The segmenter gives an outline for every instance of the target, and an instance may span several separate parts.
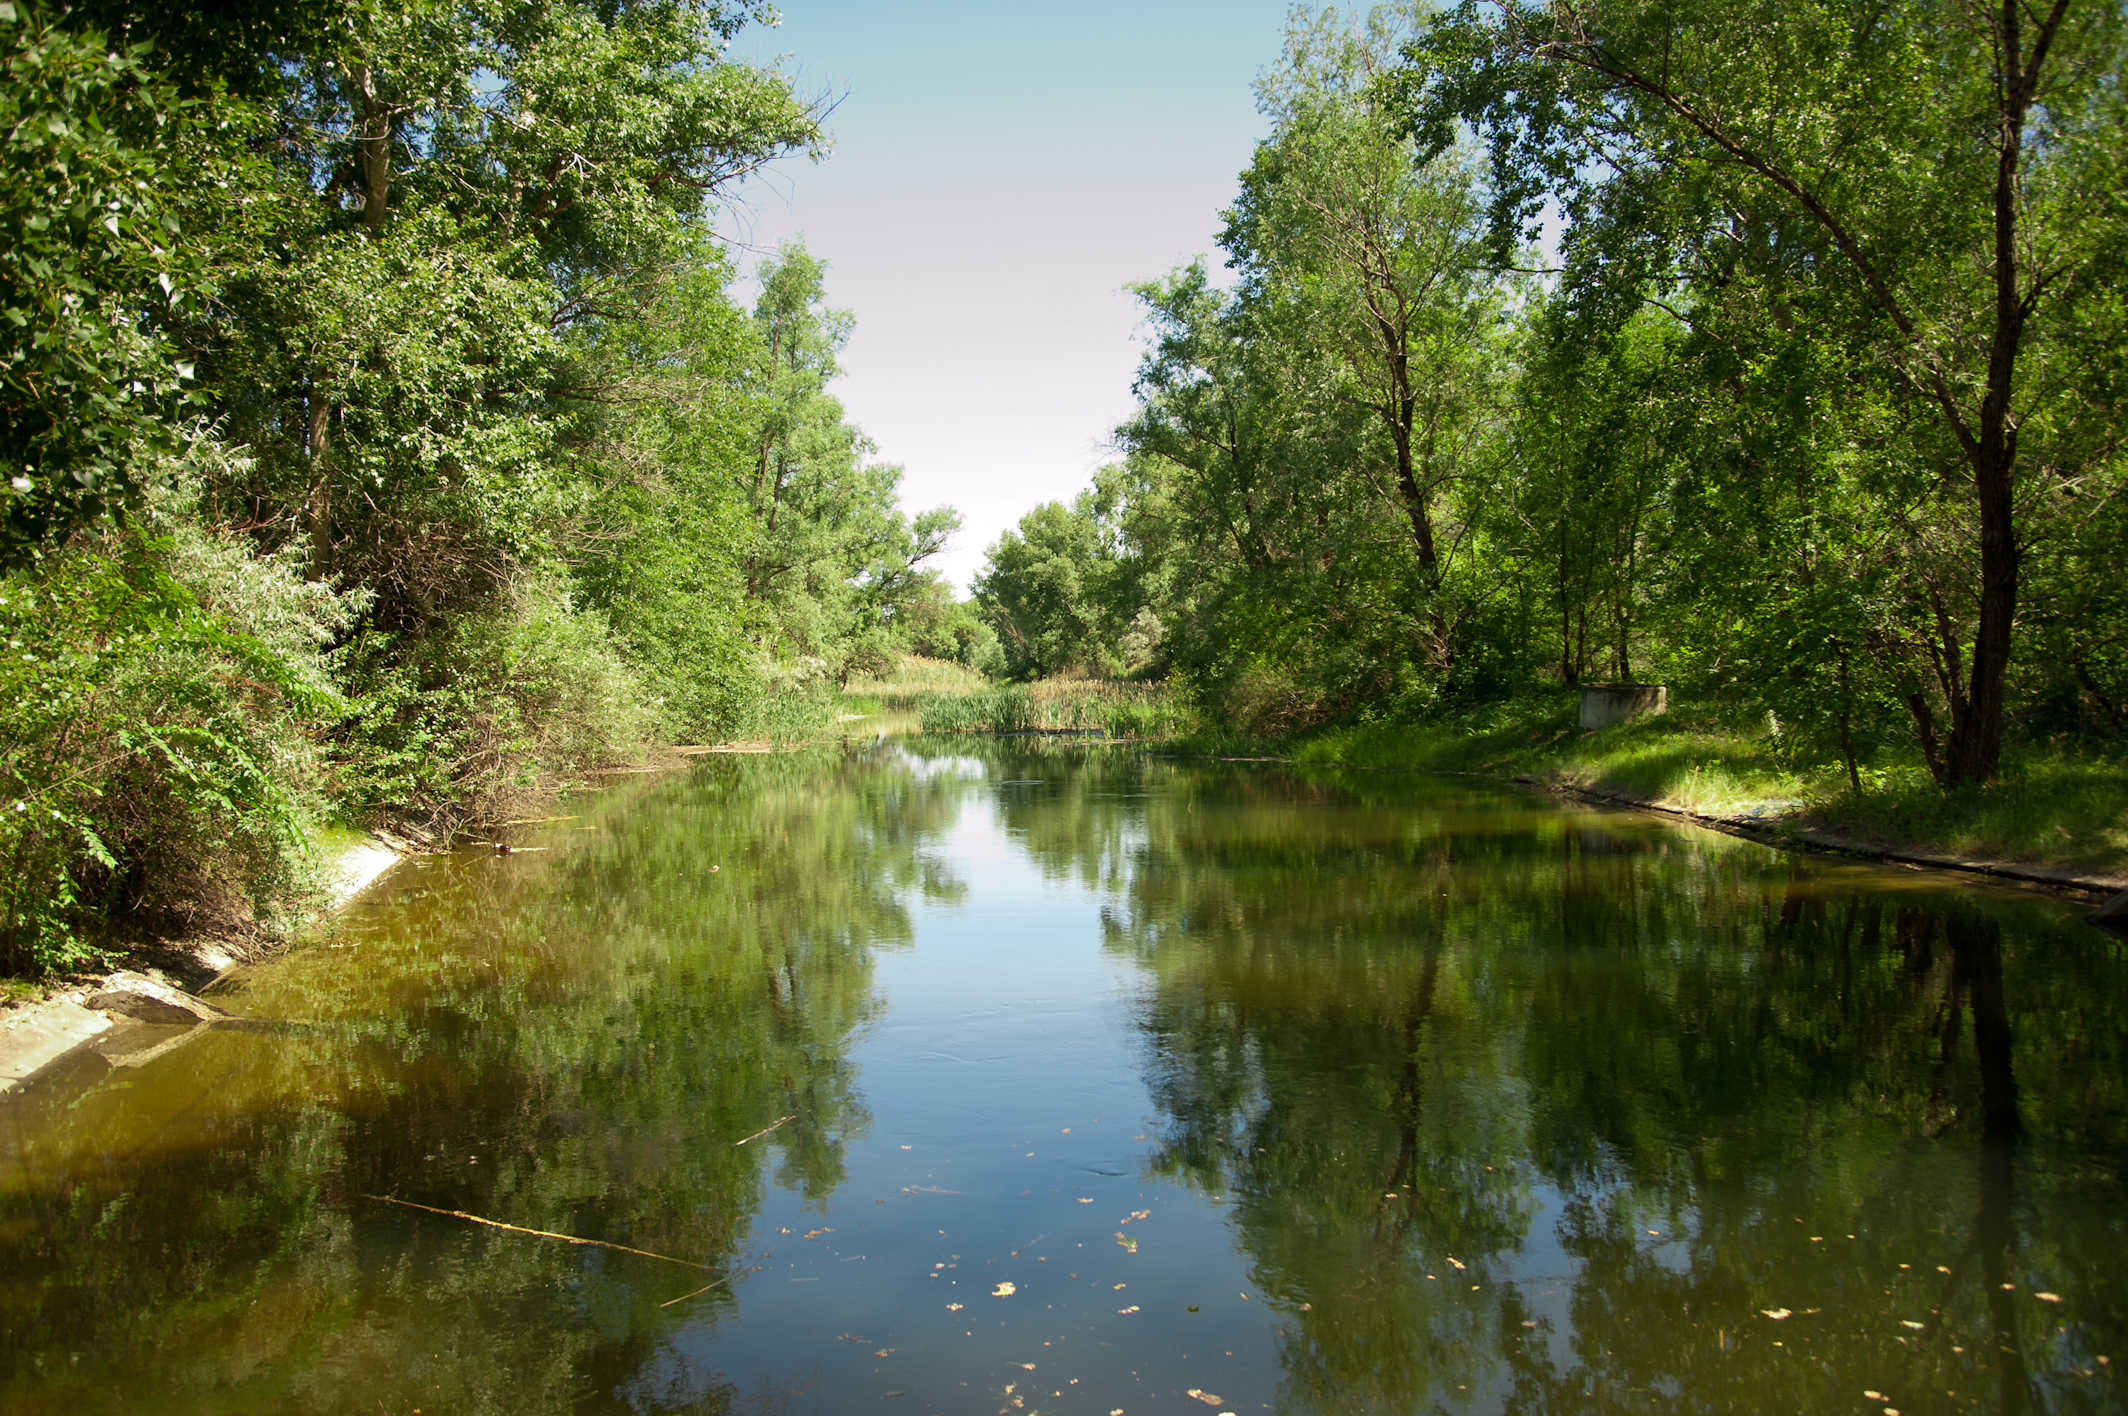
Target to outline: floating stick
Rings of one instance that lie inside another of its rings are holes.
[[[541,1231],[492,1220],[462,1211],[441,1209],[391,1197],[363,1194],[364,1198],[416,1209],[504,1230],[542,1237],[556,1238],[575,1245],[597,1246],[694,1268],[702,1271],[715,1272],[710,1266],[609,1242],[549,1231]]]
[[[736,1142],[735,1146],[742,1146],[753,1140],[769,1134],[790,1120],[795,1119],[795,1114],[781,1118],[766,1128]]]

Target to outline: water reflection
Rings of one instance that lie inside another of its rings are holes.
[[[845,1147],[870,1121],[846,1054],[852,1034],[877,1013],[874,954],[909,943],[911,898],[950,898],[963,888],[931,847],[971,784],[853,757],[748,759],[661,793],[650,810],[590,805],[549,834],[549,853],[439,858],[323,945],[265,971],[232,1004],[247,1014],[311,1023],[298,1037],[211,1033],[186,1047],[185,1063],[48,1089],[45,1104],[9,1109],[0,1248],[6,1255],[0,1409],[191,1410],[200,1399],[303,1409],[558,1411],[631,1380],[676,1325],[733,1302],[729,1285],[669,1310],[662,1304],[748,1262],[751,1218],[770,1180],[822,1203],[843,1178]],[[380,1194],[681,1257],[711,1272],[507,1235],[364,1199]],[[717,1388],[698,1384],[676,1395],[715,1404]],[[746,1147],[733,1143],[787,1116],[794,1118]]]
[[[1533,812],[1490,793],[1408,795],[1263,772],[1195,770],[1139,803],[1138,847],[1109,934],[1155,981],[1141,1020],[1154,1098],[1164,1117],[1156,1168],[1209,1194],[1229,1195],[1257,1284],[1293,1306],[1280,1407],[1300,1411],[1452,1409],[1477,1400],[1519,1411],[1850,1408],[1872,1389],[1910,1409],[2102,1409],[2114,1389],[2091,1376],[2107,1335],[2121,1335],[2121,951],[2071,924],[2041,925],[2030,902],[1959,889],[1890,892],[1883,874],[1807,862],[1629,817]],[[1032,798],[1013,807],[1028,842],[1121,837],[1081,819],[1093,806]]]
[[[2051,901],[1826,861],[1453,779],[1301,776],[1262,765],[1178,763],[1066,744],[916,739],[801,757],[739,757],[573,807],[518,855],[437,858],[316,947],[256,973],[232,1004],[279,1030],[202,1033],[140,1067],[95,1061],[0,1112],[0,1411],[739,1411],[1081,1412],[1273,1409],[1282,1412],[2093,1412],[2122,1409],[2113,1361],[2126,1359],[2128,949]],[[382,1195],[670,1255],[700,1269],[484,1229],[366,1198]]]

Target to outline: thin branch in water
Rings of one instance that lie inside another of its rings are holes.
[[[363,1193],[362,1198],[398,1205],[499,1229],[541,1237],[556,1238],[575,1245],[601,1247],[711,1272],[715,1272],[707,1265],[604,1241],[554,1232],[526,1228],[485,1218],[462,1211],[441,1209],[390,1197]]]
[[[742,1273],[758,1272],[759,1265],[728,1274],[692,1292],[660,1304],[660,1308],[670,1307],[700,1295],[730,1282]]]
[[[747,1137],[735,1142],[735,1146],[742,1146],[774,1131],[784,1124],[795,1118],[795,1114],[781,1118],[769,1126]]]

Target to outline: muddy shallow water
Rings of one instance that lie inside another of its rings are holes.
[[[0,1412],[810,1412],[956,1413],[2121,1411],[2128,1342],[2128,946],[2082,924],[2076,904],[1915,872],[1792,857],[1692,828],[1458,779],[1175,762],[1080,744],[919,739],[792,756],[726,756],[568,806],[512,856],[463,854],[407,864],[368,891],[331,935],[246,977],[218,1002],[276,1027],[202,1030],[110,1062],[87,1054],[0,1107]]]

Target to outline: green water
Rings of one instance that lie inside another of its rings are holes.
[[[1458,779],[1172,762],[1087,746],[919,739],[814,755],[726,757],[573,802],[509,856],[464,854],[405,865],[366,894],[334,935],[247,976],[221,1002],[270,1026],[122,1038],[0,1106],[0,1412],[1091,1412],[2120,1412],[2128,1350],[2128,946],[2081,923],[2079,906],[1920,873],[1790,857],[1717,835]],[[389,1203],[394,1199],[646,1251],[575,1245]]]

